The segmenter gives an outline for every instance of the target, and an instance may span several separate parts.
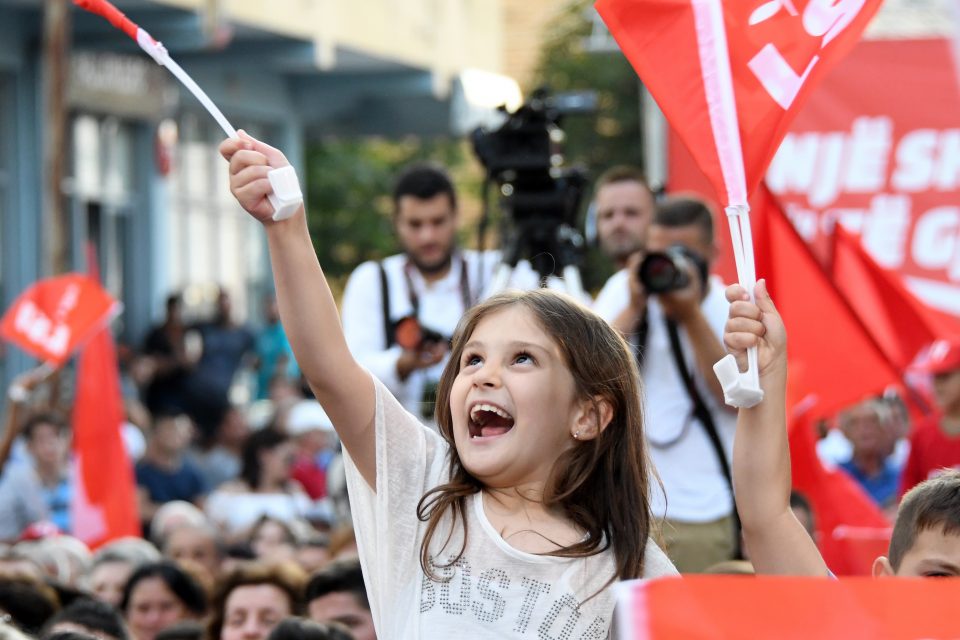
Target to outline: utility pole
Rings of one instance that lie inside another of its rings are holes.
[[[68,80],[70,37],[70,12],[67,0],[44,0],[43,67],[44,90],[43,94],[44,114],[42,135],[43,143],[43,181],[42,214],[45,246],[43,270],[49,270],[50,276],[68,272],[70,252],[68,210],[65,206],[62,191],[68,149],[66,96]]]

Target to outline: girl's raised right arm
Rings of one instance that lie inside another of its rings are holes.
[[[355,360],[347,347],[335,302],[319,263],[310,238],[303,205],[293,217],[279,222],[272,221],[273,209],[267,198],[272,191],[267,175],[269,170],[289,165],[282,152],[241,132],[240,137],[227,139],[220,146],[220,152],[230,164],[230,190],[245,210],[262,223],[266,231],[281,320],[299,365],[319,402],[323,405],[356,466],[371,487],[376,487],[375,431],[374,427],[375,391],[372,378]]]

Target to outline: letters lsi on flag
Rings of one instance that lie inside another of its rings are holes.
[[[729,197],[725,204],[739,204],[736,181],[744,179],[747,194],[755,189],[794,116],[819,80],[851,48],[881,4],[881,0],[651,0],[597,0],[596,7],[608,28],[671,124],[720,195]]]

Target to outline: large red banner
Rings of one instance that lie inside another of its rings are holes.
[[[909,289],[926,303],[945,312],[960,316],[960,119],[960,94],[948,39],[861,42],[826,77],[797,116],[767,171],[766,182],[802,235],[826,261],[829,257],[829,234],[836,220],[854,233],[877,263],[900,273]],[[695,189],[716,198],[683,146],[672,138],[669,151],[670,190]]]
[[[747,638],[776,638],[780,640],[848,640],[854,638],[905,640],[960,637],[960,617],[954,612],[960,591],[960,580],[929,580],[850,578],[835,580],[824,578],[686,576],[623,584],[618,605],[619,638],[626,640],[721,640]]]

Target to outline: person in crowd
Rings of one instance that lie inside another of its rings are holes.
[[[248,563],[237,568],[222,581],[213,599],[212,614],[208,624],[207,637],[211,640],[264,640],[275,627],[285,618],[292,615],[300,615],[302,611],[302,591],[306,576],[295,564],[274,564]]]
[[[260,517],[250,530],[249,544],[258,559],[267,563],[286,562],[295,561],[298,544],[298,538],[292,524],[269,516],[265,515]]]
[[[939,340],[930,347],[924,367],[933,378],[933,391],[939,415],[917,424],[910,440],[910,452],[901,478],[900,493],[903,494],[918,483],[942,473],[943,469],[960,469],[960,341]]]
[[[446,638],[464,631],[464,606],[449,608],[450,581],[467,579],[465,574],[490,576],[490,589],[505,606],[470,609],[470,627],[488,635],[519,637],[531,627],[543,634],[607,635],[611,627],[615,580],[675,574],[673,566],[650,537],[649,482],[637,367],[623,338],[598,316],[566,296],[548,290],[502,293],[472,308],[460,322],[437,392],[439,434],[416,420],[351,354],[341,328],[336,306],[309,239],[304,210],[284,222],[273,223],[266,170],[289,164],[279,151],[245,135],[222,143],[220,151],[229,162],[231,189],[240,203],[266,229],[283,321],[295,353],[316,397],[328,412],[347,451],[347,474],[361,561],[371,584],[371,608],[378,633],[399,637]],[[529,605],[531,592],[545,595]]]
[[[188,326],[184,321],[182,300],[179,294],[174,293],[168,296],[165,303],[165,317],[162,323],[152,328],[148,333],[143,344],[142,352],[151,362],[152,375],[143,392],[143,398],[148,410],[152,413],[169,412],[184,412],[189,407],[186,400],[187,382],[196,360],[187,347],[187,338]]]
[[[415,164],[406,168],[397,179],[392,194],[394,227],[402,252],[382,260],[362,263],[349,277],[342,300],[342,320],[347,343],[358,361],[386,385],[408,410],[425,419],[432,419],[436,385],[449,352],[448,340],[464,312],[481,298],[484,286],[490,284],[499,256],[491,252],[484,254],[459,248],[455,239],[459,218],[457,196],[452,182],[444,169],[431,165]],[[441,339],[407,342],[398,331],[404,321],[408,327],[414,321],[445,337]]]
[[[180,621],[192,619],[201,620],[207,611],[207,600],[203,589],[189,574],[172,562],[163,561],[142,565],[136,569],[125,586],[119,609],[123,614],[133,640],[154,640],[158,632]]]
[[[286,430],[295,442],[297,449],[292,475],[304,488],[311,499],[318,500],[327,497],[327,471],[333,461],[338,455],[336,433],[332,423],[320,404],[314,400],[302,400],[293,406],[287,417]]]
[[[240,473],[243,446],[251,432],[250,426],[245,413],[239,406],[228,404],[220,408],[211,442],[200,443],[201,448],[190,451],[190,457],[202,475],[206,486],[212,491],[224,483],[236,479]]]
[[[40,635],[41,639],[47,639],[53,634],[68,631],[74,631],[88,634],[99,640],[129,640],[129,635],[122,617],[115,608],[105,602],[87,597],[81,597],[59,611],[48,621]]]
[[[160,412],[154,416],[147,450],[144,456],[135,466],[141,519],[149,525],[160,506],[171,501],[185,501],[195,504],[201,503],[207,489],[199,470],[185,454],[192,438],[193,429],[190,419],[185,413]]]
[[[301,541],[296,551],[296,563],[304,569],[308,574],[312,574],[326,566],[331,561],[330,544],[330,539],[327,535],[312,530],[305,539]]]
[[[211,580],[215,580],[220,574],[223,557],[223,543],[215,527],[209,524],[198,525],[184,524],[173,529],[164,537],[162,550],[164,556],[178,563],[185,561],[193,563],[204,570]]]
[[[300,374],[289,343],[281,323],[275,295],[271,294],[265,296],[263,305],[264,325],[256,336],[255,350],[257,361],[257,387],[256,398],[265,399],[269,397],[269,390],[271,381],[278,376],[291,380],[297,380]]]
[[[881,508],[891,507],[897,501],[902,469],[895,464],[892,458],[898,435],[891,410],[883,401],[877,399],[863,402],[845,411],[840,417],[840,427],[853,447],[850,458],[839,465],[854,478]]]
[[[60,604],[55,590],[42,579],[23,575],[0,575],[0,613],[24,632],[32,636],[38,635],[46,622],[60,610]]]
[[[351,634],[341,626],[336,624],[326,624],[294,617],[285,619],[270,632],[267,640],[355,640],[355,636]]]
[[[122,599],[124,587],[133,573],[138,563],[131,560],[127,555],[114,552],[108,550],[95,556],[93,564],[87,578],[87,586],[90,592],[96,599],[118,608]]]
[[[185,525],[196,526],[203,526],[209,524],[209,520],[203,511],[190,502],[179,500],[174,500],[165,503],[157,509],[152,522],[150,530],[151,537],[157,548],[162,548],[167,535],[175,529]]]
[[[194,620],[187,620],[175,624],[162,630],[156,635],[155,640],[204,640],[206,637],[206,629],[204,623]]]
[[[335,622],[347,628],[356,640],[376,640],[376,634],[359,559],[348,559],[332,563],[311,577],[305,589],[305,600],[308,616],[314,621],[326,623]]]
[[[98,548],[94,554],[92,564],[87,576],[87,586],[97,598],[117,607],[122,597],[123,589],[133,571],[140,565],[160,561],[162,556],[159,550],[150,542],[142,538],[130,536],[113,540]]]
[[[646,245],[647,230],[652,221],[655,208],[655,200],[643,173],[639,168],[621,165],[608,169],[597,181],[595,187],[596,229],[598,242],[603,253],[612,260],[618,270],[624,270],[632,259],[634,266],[638,266]],[[603,307],[606,295],[612,295],[617,307],[621,306],[622,293],[615,290],[624,286],[627,273],[623,272],[615,279],[609,280],[597,299],[597,304]]]
[[[235,319],[230,294],[222,287],[217,296],[215,313],[212,320],[196,324],[192,329],[199,336],[202,347],[200,356],[187,382],[188,411],[202,434],[204,440],[209,439],[215,428],[220,409],[229,403],[229,393],[235,377],[242,366],[246,356],[254,354],[255,336],[252,330]]]
[[[728,308],[721,284],[707,275],[716,253],[712,212],[701,200],[676,196],[658,204],[647,227],[651,197],[640,175],[620,170],[601,180],[598,195],[598,231],[602,246],[633,251],[625,268],[610,278],[593,307],[634,345],[644,384],[644,417],[651,458],[664,488],[653,487],[654,514],[665,519],[662,529],[667,553],[681,572],[696,572],[737,555],[738,538],[730,475],[730,460],[736,416],[724,403],[722,390],[711,367],[726,354],[720,340]],[[640,274],[641,258],[656,253],[674,255],[676,273],[683,277],[666,286],[655,282],[657,291],[651,293]],[[618,226],[601,222],[607,217],[626,221]],[[610,253],[613,258],[622,260],[623,253]]]
[[[741,369],[745,368],[748,348],[756,346],[763,399],[756,407],[739,410],[734,455],[734,475],[737,505],[751,561],[758,574],[826,576],[831,574],[811,537],[791,510],[788,499],[791,481],[786,414],[786,389],[787,371],[786,330],[762,280],[755,289],[756,302],[752,302],[746,290],[737,284],[729,287],[726,294],[731,303],[724,339],[727,349],[736,356]],[[960,471],[949,470],[919,484],[904,496],[897,514],[887,556],[878,557],[873,565],[873,576],[924,577],[960,575]]]
[[[78,587],[92,567],[93,557],[88,547],[80,540],[71,536],[62,534],[55,527],[37,523],[24,530],[23,539],[14,547],[23,550],[23,554],[34,559],[50,580],[59,585],[70,588]]]
[[[50,521],[62,532],[71,532],[70,505],[74,490],[68,462],[70,437],[67,423],[54,413],[37,413],[27,418],[21,430],[31,461],[12,466],[4,473],[0,486],[0,540],[13,541],[32,523],[40,521]]]
[[[240,477],[235,481],[226,483],[210,495],[206,505],[206,511],[210,518],[226,532],[228,538],[242,535],[263,515],[269,515],[283,521],[288,521],[305,516],[311,508],[311,501],[297,482],[292,479],[292,466],[295,454],[294,446],[288,437],[272,428],[266,428],[251,435],[245,444],[242,457],[242,467]]]

